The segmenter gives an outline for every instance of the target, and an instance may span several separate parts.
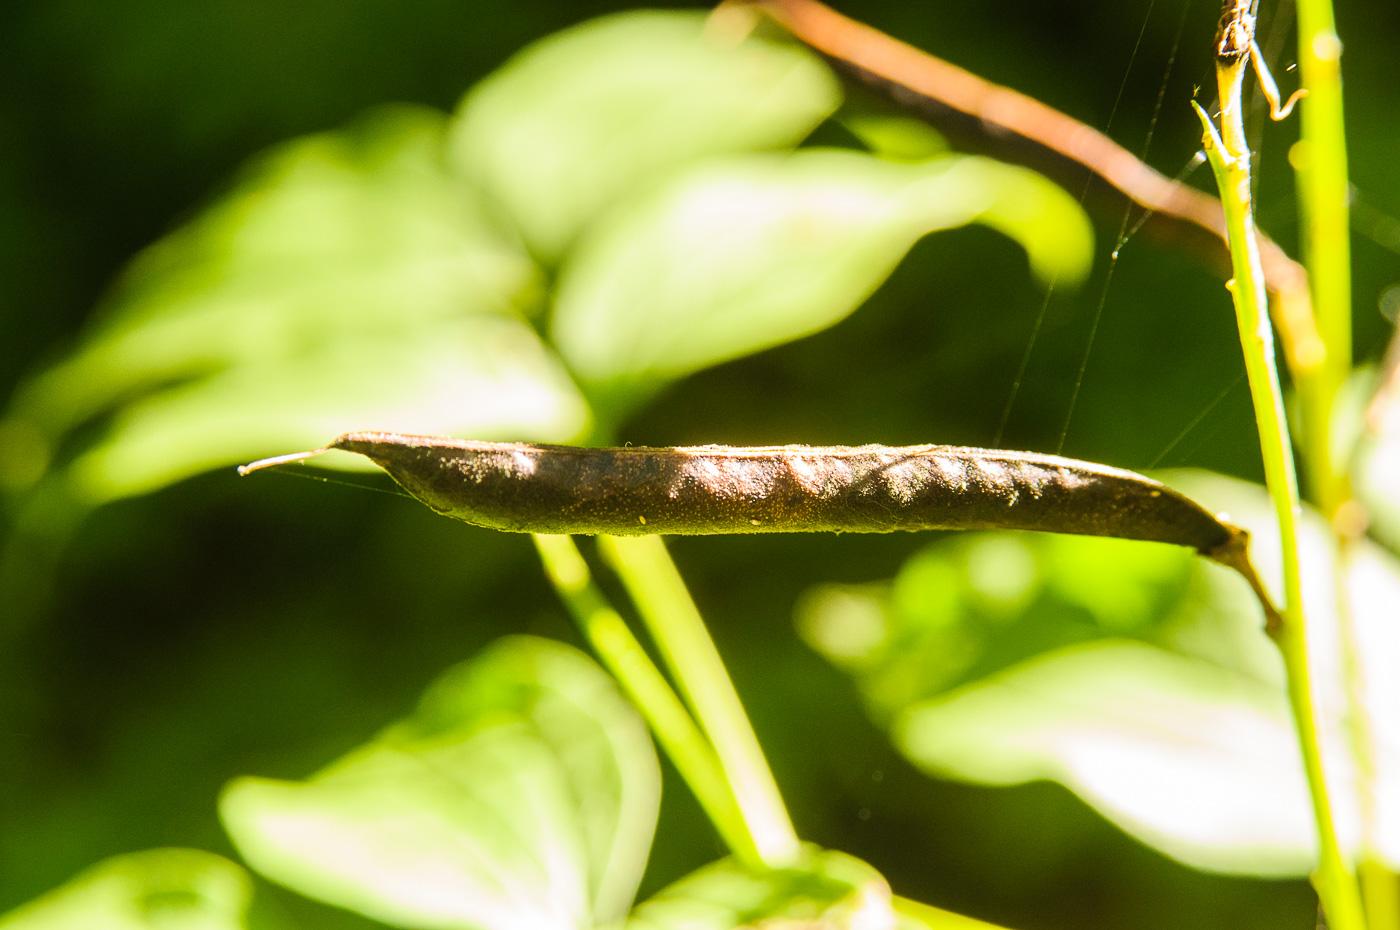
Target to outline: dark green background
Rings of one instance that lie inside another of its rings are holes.
[[[64,560],[54,609],[13,647],[24,674],[0,686],[0,911],[33,897],[103,856],[162,844],[230,851],[215,819],[214,795],[235,774],[303,777],[405,712],[436,673],[507,631],[574,637],[539,572],[527,540],[451,524],[402,498],[276,476],[243,483],[222,472],[98,511]],[[69,347],[103,288],[133,254],[206,203],[245,158],[280,139],[337,126],[371,104],[406,99],[450,110],[465,89],[530,40],[623,4],[484,0],[9,0],[0,11],[0,390]],[[1311,926],[1313,901],[1306,885],[1212,878],[1177,866],[1126,838],[1056,785],[996,791],[934,782],[913,771],[862,716],[851,683],[799,643],[791,629],[792,602],[813,582],[886,579],[921,538],[751,538],[688,539],[672,546],[744,695],[804,838],[867,858],[907,895],[1021,928]],[[636,443],[990,443],[1042,298],[1016,246],[983,229],[966,229],[927,239],[860,313],[824,334],[684,380],[632,421],[619,438]],[[1181,2],[843,2],[843,11],[1082,118],[1140,151],[1183,10]],[[1227,294],[1197,261],[1134,238],[1115,269],[1064,452],[1128,467],[1145,468],[1242,369]],[[1341,6],[1353,180],[1365,205],[1400,215],[1400,98],[1395,94],[1400,5],[1376,0]],[[1120,217],[1100,216],[1096,275],[1080,292],[1055,295],[1007,430],[1007,446],[1050,451],[1057,445]],[[1183,40],[1148,160],[1174,175],[1197,149],[1200,133],[1187,104],[1193,85],[1209,85],[1214,3],[1198,0],[1185,9]],[[1164,458],[1163,465],[1198,465],[1255,478],[1260,468],[1242,383]],[[1373,221],[1355,240],[1357,358],[1376,359],[1387,331],[1376,298],[1400,277],[1400,228]],[[722,852],[695,806],[669,772],[660,831],[644,893]],[[1292,249],[1296,220],[1285,154],[1297,122],[1266,130],[1260,198],[1261,224]],[[271,890],[277,904],[312,921],[358,922]]]

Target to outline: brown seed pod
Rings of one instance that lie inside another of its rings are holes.
[[[340,436],[321,451],[265,460],[240,469],[242,473],[336,449],[363,454],[382,467],[409,493],[439,513],[470,523],[503,531],[552,534],[693,535],[782,532],[880,532],[949,529],[1012,529],[1112,537],[1182,545],[1242,573],[1265,605],[1271,628],[1277,617],[1247,556],[1247,532],[1218,519],[1198,504],[1161,483],[1129,471],[1052,455],[936,445],[893,447],[727,446],[591,448],[521,443],[501,443],[357,431]]]

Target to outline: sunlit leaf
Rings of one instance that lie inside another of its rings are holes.
[[[102,440],[71,466],[70,488],[78,498],[94,503],[151,490],[202,471],[301,448],[311,448],[344,431],[365,428],[489,438],[572,439],[588,426],[588,408],[558,363],[526,325],[508,317],[481,315],[404,334],[395,340],[343,339],[299,358],[238,367],[216,376],[156,394],[122,411]],[[346,456],[325,463],[350,468],[364,467],[358,457]]]
[[[753,873],[731,860],[723,860],[692,873],[638,906],[624,930],[734,930],[738,928],[786,928],[811,926],[839,930],[893,930],[896,921],[889,889],[883,878],[866,864],[847,855],[808,847],[800,864],[794,868]]]
[[[1265,874],[1303,874],[1311,868],[1310,805],[1285,698],[1280,691],[1212,666],[1143,645],[1106,641],[1057,651],[951,694],[913,706],[897,724],[894,738],[902,751],[933,773],[984,783],[1006,785],[1047,778],[1062,782],[1131,834],[1179,859],[1210,868]]]
[[[193,849],[160,849],[114,857],[89,869],[58,888],[0,918],[2,930],[245,930],[253,892],[251,878],[237,865],[217,855]]]
[[[418,928],[582,928],[625,916],[645,865],[657,811],[660,772],[643,724],[605,674],[577,651],[550,641],[521,637],[502,641],[477,659],[451,671],[429,690],[416,713],[303,783],[241,778],[226,790],[221,806],[222,817],[239,850],[255,869],[295,890],[399,926]]]
[[[1400,677],[1394,673],[1400,666],[1400,559],[1367,540],[1360,540],[1349,549],[1346,575],[1350,622],[1344,626],[1338,622],[1334,566],[1335,553],[1330,532],[1321,516],[1307,510],[1300,525],[1300,555],[1303,567],[1304,598],[1309,622],[1309,659],[1321,715],[1320,724],[1330,745],[1347,746],[1358,736],[1350,721],[1353,710],[1349,691],[1364,718],[1373,775],[1369,840],[1374,853],[1393,868],[1400,868]],[[1253,532],[1255,557],[1265,579],[1281,589],[1281,560],[1272,505],[1262,487],[1202,473],[1189,473],[1169,482],[1219,511],[1228,511],[1231,520]],[[1348,778],[1349,757],[1332,763],[1342,773],[1331,781],[1344,841],[1354,846],[1360,833],[1354,780]],[[1350,669],[1344,645],[1350,639],[1354,644],[1355,669]]]
[[[343,337],[393,339],[406,331],[476,313],[515,311],[536,291],[535,271],[521,251],[492,231],[468,191],[443,165],[443,116],[422,108],[394,108],[373,114],[347,130],[293,141],[262,158],[235,189],[190,223],[140,255],[98,312],[96,325],[73,354],[20,390],[10,415],[54,437],[83,420],[152,387],[230,367],[298,357]]]
[[[554,341],[577,373],[594,382],[668,379],[821,330],[849,315],[880,285],[919,238],[935,230],[981,221],[1007,232],[1027,247],[1033,268],[1043,277],[1070,280],[1082,275],[1090,262],[1091,231],[1083,214],[1067,194],[1030,172],[979,158],[949,157],[918,164],[899,164],[855,152],[806,150],[787,155],[750,155],[704,164],[670,183],[633,208],[612,216],[584,241],[561,275],[552,330]]]
[[[701,156],[791,146],[800,141],[839,104],[840,88],[828,69],[806,49],[742,35],[743,25],[717,20],[708,26],[703,13],[642,11],[595,19],[530,46],[464,98],[454,132],[456,157],[464,173],[502,203],[536,252],[547,259],[557,259],[585,224],[623,193],[633,191],[681,164]]]
[[[1004,930],[1006,929],[971,917],[937,908],[908,898],[896,897],[894,904],[899,921],[899,930]]]
[[[798,611],[799,629],[810,644],[856,677],[876,719],[890,720],[901,751],[934,774],[982,783],[1011,784],[1040,779],[1059,781],[1139,840],[1199,868],[1259,875],[1302,875],[1313,867],[1314,833],[1311,807],[1276,650],[1263,633],[1259,609],[1239,580],[1184,551],[1104,540],[988,536],[941,541],[913,557],[890,586],[817,588]],[[1400,652],[1400,564],[1377,546],[1360,543],[1353,552],[1348,579],[1359,665],[1355,688],[1371,733],[1376,776],[1372,841],[1382,857],[1394,862],[1400,830]],[[1331,547],[1323,521],[1310,514],[1304,522],[1303,551],[1312,659],[1339,823],[1347,845],[1359,843],[1359,809],[1345,721],[1350,713],[1331,578]],[[1217,476],[1183,472],[1171,483],[1252,532],[1254,556],[1268,585],[1279,584],[1279,554],[1271,507],[1262,488]]]
[[[1118,540],[1043,534],[973,533],[946,537],[913,555],[888,586],[820,586],[807,593],[796,612],[799,632],[811,647],[855,675],[873,715],[885,721],[911,703],[1000,671],[1041,652],[1112,635],[1133,635],[1151,641],[1165,636],[1175,601],[1187,594],[1193,554],[1183,548]]]
[[[838,116],[840,123],[876,154],[888,160],[916,163],[946,154],[950,148],[945,138],[925,121],[881,112],[871,113],[861,112]]]
[[[977,541],[942,541],[909,561],[890,588],[814,591],[798,619],[807,640],[856,676],[877,717],[891,720],[898,748],[934,775],[996,785],[1047,779],[1062,783],[1134,837],[1197,868],[1260,875],[1308,875],[1315,855],[1312,810],[1277,653],[1261,629],[1259,610],[1237,579],[1189,555],[1158,546],[1051,538],[1022,538],[1023,556],[1012,557],[1005,539],[987,556]],[[1400,828],[1400,680],[1400,630],[1393,607],[1400,602],[1400,565],[1379,547],[1363,543],[1351,555],[1350,597],[1359,665],[1355,688],[1371,732],[1375,774],[1371,841],[1382,858],[1395,862]],[[1356,847],[1361,833],[1350,739],[1343,722],[1350,713],[1331,579],[1330,544],[1323,522],[1311,514],[1302,525],[1311,648],[1335,809],[1345,844]],[[1259,487],[1217,476],[1181,473],[1171,483],[1253,532],[1254,558],[1268,584],[1278,584],[1278,547],[1267,497]]]

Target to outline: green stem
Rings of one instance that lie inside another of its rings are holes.
[[[1306,623],[1302,599],[1297,524],[1301,511],[1268,314],[1253,218],[1249,154],[1242,117],[1242,85],[1246,61],[1240,58],[1231,65],[1218,59],[1222,131],[1219,135],[1203,109],[1193,103],[1205,129],[1204,143],[1225,209],[1234,276],[1230,284],[1257,423],[1267,486],[1275,507],[1282,551],[1285,597],[1282,626],[1274,633],[1285,662],[1289,695],[1311,793],[1319,844],[1319,864],[1315,883],[1330,925],[1335,930],[1365,930],[1356,877],[1339,846],[1322,758],[1320,733],[1311,687]]]
[[[1302,403],[1310,434],[1310,480],[1322,511],[1331,519],[1346,499],[1345,479],[1335,471],[1331,458],[1331,423],[1334,401],[1350,373],[1352,356],[1349,225],[1349,192],[1340,65],[1342,47],[1335,28],[1331,0],[1298,0],[1299,62],[1302,84],[1308,95],[1301,111],[1301,138],[1290,157],[1297,173],[1303,223],[1303,248],[1308,267],[1319,333],[1326,347],[1325,361]]]
[[[785,867],[796,861],[801,847],[757,739],[711,637],[660,537],[650,536],[624,538],[600,536],[600,547],[623,581],[656,642],[665,661],[713,745],[762,858],[769,867]]]
[[[1361,523],[1341,511],[1350,504],[1351,492],[1346,473],[1333,462],[1332,421],[1338,394],[1350,373],[1352,358],[1349,205],[1349,184],[1340,60],[1342,47],[1336,31],[1332,0],[1298,0],[1297,8],[1300,73],[1308,97],[1301,114],[1301,139],[1289,157],[1296,170],[1302,220],[1302,237],[1319,329],[1326,349],[1325,362],[1307,385],[1299,384],[1299,398],[1308,440],[1310,482],[1321,510],[1332,521],[1338,538],[1338,602],[1344,627],[1349,619],[1350,604],[1345,579],[1349,529]],[[1400,930],[1400,896],[1396,875],[1385,867],[1374,852],[1376,827],[1372,811],[1363,813],[1363,844],[1360,880],[1368,917],[1374,930]],[[1375,754],[1364,704],[1355,699],[1361,685],[1354,680],[1349,690],[1351,714],[1356,720],[1352,736],[1359,763],[1358,790],[1364,802],[1375,794],[1373,768],[1365,763]],[[1349,667],[1358,668],[1354,636],[1343,637]]]
[[[644,718],[734,855],[752,868],[764,864],[712,749],[681,702],[619,615],[609,606],[593,582],[587,565],[570,536],[533,536],[548,577],[597,655],[616,679]]]

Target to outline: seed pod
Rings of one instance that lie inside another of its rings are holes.
[[[520,443],[497,443],[373,432],[344,433],[326,447],[363,454],[387,471],[405,490],[437,512],[479,526],[506,531],[550,534],[691,535],[784,532],[867,532],[1010,529],[1112,537],[1183,545],[1242,573],[1265,605],[1272,627],[1276,616],[1247,557],[1247,532],[1222,521],[1190,499],[1156,481],[1128,471],[1052,455],[936,445],[893,447],[727,446],[590,448]],[[240,472],[315,455],[307,453],[256,462]]]

